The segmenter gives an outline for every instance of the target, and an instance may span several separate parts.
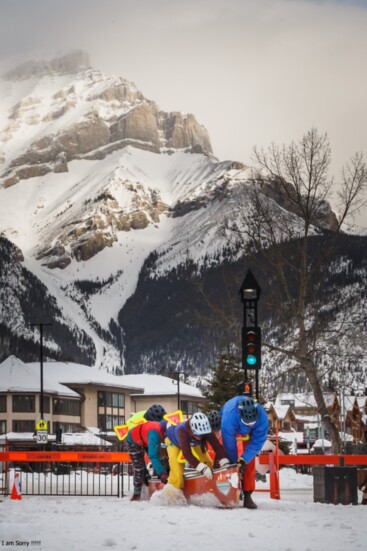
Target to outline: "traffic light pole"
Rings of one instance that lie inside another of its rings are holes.
[[[248,270],[239,292],[244,308],[244,317],[242,331],[242,367],[244,371],[244,393],[252,396],[252,385],[248,378],[248,369],[255,370],[255,383],[256,399],[259,400],[259,370],[261,366],[261,330],[258,324],[257,306],[261,290],[255,278],[250,270]]]

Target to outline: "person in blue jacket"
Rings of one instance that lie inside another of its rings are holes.
[[[267,437],[269,425],[267,415],[263,407],[248,396],[236,396],[225,403],[221,410],[221,431],[223,444],[230,463],[237,463],[239,475],[242,482],[242,487],[244,494],[244,498],[243,507],[250,509],[256,509],[257,507],[253,501],[251,495],[255,488],[255,480],[256,474],[255,461],[255,457],[262,447]],[[239,450],[239,441],[242,442],[242,449]]]

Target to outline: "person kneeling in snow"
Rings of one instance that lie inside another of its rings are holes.
[[[268,426],[269,425],[267,415],[263,407],[248,396],[236,396],[225,403],[221,410],[221,429],[223,444],[232,464],[237,462],[238,471],[242,484],[244,495],[243,507],[250,509],[256,509],[257,507],[253,501],[251,495],[255,488],[255,480],[256,474],[255,457],[262,447],[267,438]],[[238,452],[237,439],[243,442],[242,454]]]
[[[147,421],[130,429],[126,438],[127,448],[132,461],[133,469],[133,481],[134,489],[131,501],[136,501],[140,500],[142,487],[147,477],[147,472],[145,460],[145,454],[146,452],[156,472],[162,483],[167,483],[167,473],[160,459],[160,447],[166,435],[166,429],[167,421],[163,420],[163,417],[166,413],[163,407],[157,404],[153,404],[144,415]]]
[[[168,424],[166,441],[170,468],[168,483],[178,489],[182,489],[184,482],[184,463],[178,461],[179,456],[181,449],[184,457],[191,467],[196,469],[200,473],[204,475],[209,479],[213,479],[213,473],[212,471],[213,463],[207,452],[207,443],[209,443],[215,452],[219,465],[223,467],[230,464],[223,447],[212,431],[208,417],[200,411],[193,414],[189,420],[183,422],[176,426]]]

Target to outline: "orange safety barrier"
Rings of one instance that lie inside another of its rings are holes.
[[[349,465],[367,465],[367,455],[313,455],[309,454],[301,455],[284,455],[280,456],[276,453],[271,452],[267,455],[259,455],[259,464],[269,464],[270,492],[270,497],[273,499],[280,499],[279,469],[280,465],[338,465],[342,466]]]
[[[10,451],[8,452],[0,452],[0,461],[9,462],[86,462],[127,463],[131,462],[130,455],[126,452],[85,452],[63,451],[59,452],[53,451],[49,452],[29,451]]]
[[[352,465],[367,465],[367,455],[315,455],[311,454],[293,455],[279,455],[278,435],[277,434],[276,447],[276,452],[271,452],[266,455],[264,454],[259,456],[259,464],[269,464],[270,490],[258,490],[261,491],[270,491],[270,497],[273,499],[280,499],[279,469],[280,465],[339,465],[343,466]],[[0,452],[0,461],[7,462],[74,462],[95,463],[99,462],[112,463],[131,463],[130,455],[126,452],[101,452],[53,451],[49,452],[33,451],[8,451],[6,452]]]
[[[299,455],[289,455],[279,456],[277,460],[278,465],[336,465],[340,466],[355,465],[367,465],[367,455],[327,455],[305,454]],[[270,460],[269,458],[271,454],[267,455],[259,455],[259,464],[270,464]]]

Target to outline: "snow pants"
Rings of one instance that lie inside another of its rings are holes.
[[[252,458],[254,459],[247,463],[243,479],[243,492],[252,492],[255,490],[256,474],[256,458]],[[241,456],[245,450],[249,440],[245,440],[247,441],[242,441],[238,442],[239,456]],[[242,446],[242,452],[240,450]]]
[[[131,444],[127,441],[127,448],[132,461],[133,469],[133,478],[134,494],[140,494],[142,489],[143,484],[148,473],[147,471],[145,459],[145,451],[144,447],[135,444]]]
[[[164,442],[167,446],[167,451],[169,462],[170,470],[168,478],[168,483],[178,489],[182,489],[184,484],[184,471],[185,463],[179,462],[178,459],[181,449],[173,444],[167,437]],[[203,452],[200,445],[192,448],[193,452],[200,462],[204,463],[212,468],[213,463],[210,457],[207,452]]]

